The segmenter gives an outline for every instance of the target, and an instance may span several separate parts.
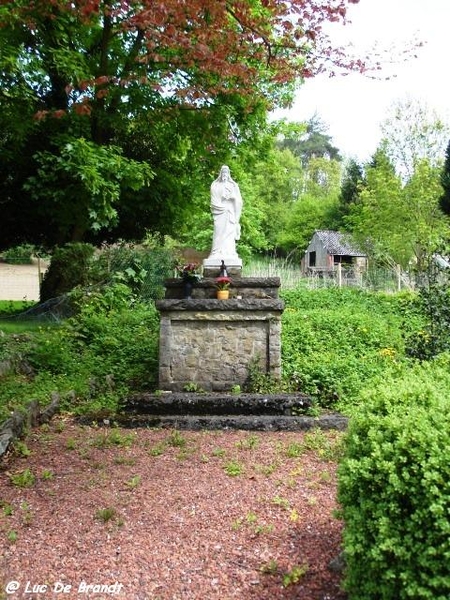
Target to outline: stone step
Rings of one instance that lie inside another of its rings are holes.
[[[190,415],[200,416],[205,415],[250,415],[254,416],[273,415],[285,416],[305,414],[312,405],[311,398],[301,393],[287,394],[247,394],[174,392],[159,394],[141,394],[132,396],[127,399],[123,407],[123,412],[130,415],[179,415],[183,416]]]
[[[205,430],[234,430],[257,431],[303,431],[317,428],[325,430],[338,430],[342,431],[347,428],[348,418],[338,414],[327,414],[319,417],[297,416],[263,415],[256,416],[252,415],[116,415],[112,421],[120,427],[137,428],[141,427],[160,428],[169,428],[194,431]],[[85,416],[78,420],[83,424],[92,424],[92,417]]]

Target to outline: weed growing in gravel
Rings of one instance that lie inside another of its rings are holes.
[[[277,469],[279,467],[279,463],[275,462],[266,465],[260,464],[253,465],[256,472],[261,473],[267,477],[268,477],[274,473]]]
[[[320,473],[320,478],[321,482],[326,483],[327,483],[331,482],[332,478],[332,477],[329,471],[325,470]]]
[[[250,511],[244,518],[239,518],[235,520],[232,524],[232,529],[236,531],[241,528],[245,525],[249,528],[252,533],[256,535],[265,534],[271,533],[275,527],[271,524],[263,523],[258,522],[258,516],[254,512]]]
[[[57,433],[61,433],[65,430],[66,426],[65,422],[61,420],[60,420],[55,423],[55,427],[54,428]]]
[[[97,436],[93,440],[91,444],[98,448],[106,448],[114,446],[123,447],[129,447],[133,444],[134,440],[133,434],[122,434],[119,430],[115,429],[108,430],[106,428],[103,433]]]
[[[73,438],[68,438],[66,442],[66,446],[67,450],[75,450],[77,444],[75,439]]]
[[[279,569],[277,561],[273,559],[272,559],[268,562],[263,564],[259,569],[261,573],[268,575],[276,575]]]
[[[44,469],[41,474],[41,479],[45,480],[49,480],[53,479],[54,475],[53,471],[49,469]]]
[[[252,524],[256,523],[258,518],[256,514],[252,512],[248,512],[245,518],[245,519],[248,524]]]
[[[16,531],[14,530],[9,530],[7,534],[7,539],[10,543],[14,543],[17,541],[18,537],[18,535]]]
[[[245,440],[241,440],[237,442],[236,443],[236,447],[242,450],[250,450],[254,449],[258,446],[260,441],[258,437],[254,434],[250,434]]]
[[[282,583],[283,587],[287,587],[300,581],[308,571],[309,569],[308,565],[304,564],[305,565],[296,565],[291,568],[288,572],[284,573],[282,579]]]
[[[304,451],[304,448],[302,444],[298,442],[291,442],[288,446],[285,452],[286,456],[290,458],[296,458],[302,455]]]
[[[271,524],[256,524],[254,528],[254,533],[257,535],[264,534],[268,534],[272,532],[274,528],[275,527]]]
[[[224,469],[226,474],[233,477],[239,476],[243,474],[245,469],[243,465],[237,461],[235,460],[231,460],[224,465]]]
[[[285,510],[289,510],[290,508],[290,503],[288,499],[278,496],[274,496],[276,497],[272,498],[272,502],[273,504],[282,508]]]
[[[114,520],[117,518],[117,512],[115,508],[113,507],[106,507],[108,508],[98,509],[95,513],[94,518],[97,520],[101,521],[104,523]]]
[[[308,450],[312,450],[316,451],[321,450],[328,447],[330,443],[328,438],[324,431],[320,429],[316,428],[311,431],[305,433],[303,440],[303,446]]]
[[[185,447],[187,442],[185,438],[178,430],[173,430],[175,431],[172,431],[167,441],[167,444],[173,447],[181,448]]]
[[[134,466],[136,463],[136,458],[122,455],[121,455],[114,457],[114,464],[117,465]]]
[[[294,508],[293,508],[290,513],[290,521],[294,523],[298,521],[299,517],[299,515],[296,509]]]
[[[106,468],[107,466],[105,462],[95,460],[93,461],[92,461],[91,465],[90,465],[92,469],[101,470]]]
[[[226,452],[223,448],[217,447],[212,450],[212,455],[215,457],[221,457],[225,456]]]
[[[10,480],[12,484],[16,486],[21,488],[30,487],[34,484],[36,479],[35,476],[29,468],[28,468],[23,471],[10,475]]]
[[[29,526],[30,526],[33,518],[30,505],[25,501],[20,504],[20,508],[22,512],[22,517],[24,525]]]
[[[163,454],[166,447],[166,444],[163,442],[159,442],[148,451],[149,455],[152,456],[159,456]]]
[[[186,448],[181,448],[179,453],[176,455],[176,459],[179,460],[185,460],[189,458],[194,452],[195,454],[195,449],[191,448],[192,449]]]
[[[25,443],[19,440],[16,440],[13,445],[13,449],[16,455],[20,456],[21,457],[26,457],[30,456],[31,452],[31,451]]]
[[[254,513],[251,512],[247,514],[246,519],[247,525],[249,525],[252,531],[257,535],[273,532],[273,524],[262,523],[258,522],[258,516]]]
[[[12,516],[13,512],[13,508],[12,505],[6,502],[1,501],[0,504],[0,505],[2,508],[3,515],[6,517],[7,516]]]
[[[284,451],[285,456],[289,458],[297,458],[308,451],[314,451],[321,460],[332,461],[336,460],[340,457],[342,450],[342,435],[334,437],[320,429],[317,428],[304,434],[302,441],[295,441],[288,444]]]
[[[134,489],[139,486],[140,482],[141,484],[141,479],[140,475],[136,475],[132,477],[131,478],[131,479],[126,482],[126,484],[130,489]]]
[[[342,453],[342,435],[338,435],[334,437],[319,429],[315,429],[306,433],[303,440],[304,449],[315,451],[321,460],[332,461],[339,459]]]

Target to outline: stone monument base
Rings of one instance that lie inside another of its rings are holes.
[[[159,389],[164,390],[181,391],[194,385],[206,391],[227,391],[238,385],[243,387],[248,379],[250,368],[256,368],[276,379],[281,378],[281,320],[284,304],[278,297],[279,278],[240,278],[232,282],[232,297],[228,300],[216,300],[214,280],[203,280],[194,287],[192,298],[182,299],[182,281],[169,279],[166,283],[166,299],[155,302],[160,315]]]
[[[228,275],[231,276],[237,277],[241,276],[242,270],[242,260],[237,256],[230,256],[221,258],[215,257],[209,257],[203,260],[203,273],[204,277],[216,277],[220,275],[221,262],[223,260],[227,270]]]

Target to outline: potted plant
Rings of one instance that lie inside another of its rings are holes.
[[[192,294],[192,290],[194,286],[201,278],[200,274],[197,272],[198,268],[198,263],[187,263],[189,264],[179,265],[176,268],[179,275],[183,279],[183,284],[184,298],[191,298]]]
[[[217,299],[229,299],[229,288],[231,283],[231,279],[227,276],[220,276],[216,278]]]

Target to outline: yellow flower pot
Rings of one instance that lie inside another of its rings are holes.
[[[217,299],[222,300],[224,300],[229,299],[229,290],[217,290]]]

